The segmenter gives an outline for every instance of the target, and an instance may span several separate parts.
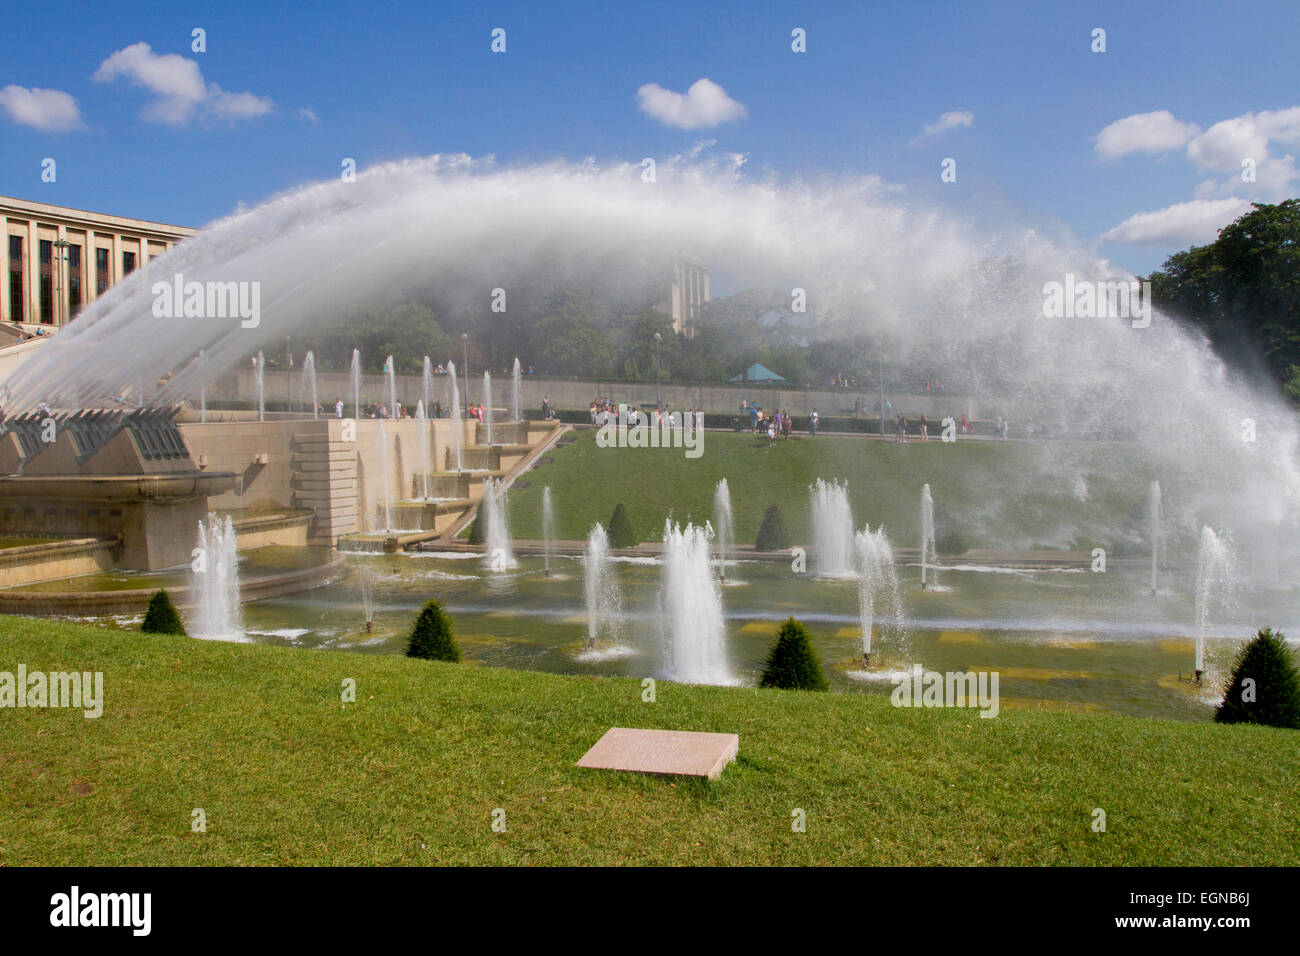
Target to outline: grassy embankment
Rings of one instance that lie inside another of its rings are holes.
[[[656,703],[644,703],[637,680],[572,677],[374,656],[215,643],[118,632],[86,625],[0,617],[0,670],[102,670],[106,703],[98,720],[70,710],[0,709],[0,865],[45,864],[1289,864],[1300,863],[1300,793],[1294,731],[1008,709],[991,721],[970,710],[903,710],[874,695],[816,694],[658,684]],[[573,763],[613,725],[736,732],[741,738],[740,760],[713,784],[577,769]],[[340,706],[344,679],[356,680],[357,704]],[[791,812],[807,811],[807,833],[791,832]],[[207,832],[191,832],[192,809],[205,809]],[[1092,831],[1094,807],[1106,811],[1106,833]],[[492,832],[495,808],[505,809],[507,832]]]

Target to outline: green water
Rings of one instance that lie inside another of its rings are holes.
[[[190,568],[183,567],[160,572],[148,572],[124,570],[112,570],[20,586],[12,590],[23,592],[58,593],[122,591],[141,589],[174,589],[188,586],[190,581]],[[239,553],[240,576],[263,576],[290,572],[317,566],[329,560],[332,555],[331,549],[279,546],[269,546]]]
[[[807,625],[836,692],[888,694],[899,672],[916,663],[934,671],[999,671],[1002,708],[1055,708],[1189,719],[1210,719],[1215,685],[1198,688],[1178,681],[1193,669],[1192,580],[1179,574],[1164,574],[1157,595],[1148,592],[1146,572],[1136,566],[1102,573],[1085,571],[999,572],[943,570],[939,590],[920,590],[918,568],[901,565],[903,631],[881,633],[875,641],[870,679],[863,679],[856,582],[820,580],[782,563],[754,562],[732,566],[723,594],[730,666],[739,683],[754,685],[779,622],[792,614]],[[624,600],[624,655],[592,660],[581,657],[587,629],[580,562],[555,558],[555,577],[545,578],[540,559],[523,558],[515,571],[491,573],[476,556],[443,555],[349,555],[350,577],[326,589],[245,605],[245,628],[252,641],[303,647],[392,654],[404,652],[407,632],[419,606],[433,596],[444,602],[454,619],[458,641],[468,663],[564,673],[658,677],[665,664],[659,566],[645,559],[615,564]],[[1237,646],[1254,628],[1268,624],[1295,633],[1300,592],[1276,587],[1241,595],[1236,608],[1217,608],[1206,655],[1213,680],[1221,682]],[[366,634],[359,580],[363,565],[373,571],[374,630]]]

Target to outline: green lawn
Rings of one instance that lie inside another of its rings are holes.
[[[1157,475],[1135,446],[1090,444],[971,441],[894,444],[853,436],[797,437],[773,446],[748,434],[706,432],[701,457],[687,460],[680,449],[599,448],[593,430],[584,430],[573,444],[547,452],[542,464],[521,477],[509,497],[511,532],[517,538],[541,538],[540,501],[543,486],[551,486],[560,539],[585,539],[593,521],[607,523],[617,502],[625,502],[636,533],[644,540],[660,540],[667,513],[679,521],[711,519],[714,487],[725,476],[733,499],[737,543],[752,544],[767,505],[778,503],[796,543],[810,543],[808,486],[818,478],[847,480],[857,525],[884,526],[897,546],[917,546],[921,486],[930,482],[937,510],[945,511],[968,548],[1093,547],[1101,542],[1115,555],[1145,536],[1147,488],[1153,478],[1162,481],[1166,501],[1185,507],[1205,499],[1194,490],[1237,479],[1215,473],[1218,463],[1205,456],[1163,466]],[[1165,527],[1169,551],[1195,549],[1196,540],[1180,541],[1172,527]],[[1075,500],[1077,477],[1086,481],[1087,501]]]
[[[202,642],[17,618],[0,618],[0,671],[101,670],[107,705],[97,721],[68,710],[0,710],[0,865],[183,864],[994,864],[1170,865],[1300,864],[1300,788],[1295,731],[1059,713],[1005,711],[990,721],[972,711],[901,710],[881,696],[688,687],[659,683],[656,703],[643,703],[637,680],[571,677],[379,656]],[[740,759],[713,785],[576,768],[574,763],[611,725],[738,732]],[[358,703],[340,706],[343,679],[355,679]],[[191,832],[192,809],[206,810],[207,833]],[[807,811],[807,833],[791,832],[791,811]],[[507,831],[494,834],[490,822],[494,808],[505,809]],[[1107,832],[1092,832],[1093,808],[1106,810]]]

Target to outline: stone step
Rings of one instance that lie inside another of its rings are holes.
[[[298,475],[294,475],[292,479],[292,487],[297,490],[320,491],[332,491],[340,493],[357,491],[358,480],[354,477],[335,477],[331,480],[314,472],[312,477]]]
[[[302,440],[296,436],[293,440],[292,447],[295,454],[308,455],[312,456],[324,454],[346,453],[355,452],[358,447],[357,443],[341,442],[330,442],[322,435],[319,440]]]
[[[356,469],[356,463],[355,459],[333,461],[335,460],[320,459],[322,460],[297,460],[292,465],[293,471],[318,473],[325,472],[335,473],[350,477],[355,477]]]

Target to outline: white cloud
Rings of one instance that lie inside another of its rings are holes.
[[[47,132],[60,132],[82,128],[82,121],[76,99],[64,91],[36,88],[27,88],[11,84],[0,90],[0,108],[5,111],[13,122]]]
[[[1101,236],[1101,241],[1141,245],[1196,245],[1211,242],[1217,237],[1218,230],[1249,210],[1252,204],[1243,198],[1226,198],[1222,199],[1200,199],[1173,205],[1160,210],[1135,214]]]
[[[952,129],[962,127],[973,127],[974,121],[974,114],[970,111],[949,111],[942,114],[935,123],[924,125],[924,135],[931,137],[937,136]]]
[[[272,99],[249,93],[227,93],[215,84],[206,83],[196,62],[177,54],[155,54],[148,43],[140,42],[117,51],[103,61],[91,79],[100,82],[111,82],[122,77],[155,95],[157,99],[146,105],[141,115],[145,120],[171,125],[184,125],[200,114],[219,119],[234,120],[251,118],[269,113],[273,107]]]
[[[1200,133],[1200,129],[1195,123],[1185,123],[1178,120],[1167,109],[1141,114],[1135,114],[1113,122],[1102,130],[1096,138],[1095,149],[1098,155],[1111,159],[1138,152],[1147,153],[1163,153],[1183,146]]]
[[[1218,122],[1188,144],[1187,156],[1198,167],[1229,176],[1221,182],[1210,180],[1198,186],[1198,196],[1223,195],[1246,192],[1270,201],[1280,201],[1294,194],[1300,175],[1295,156],[1289,153],[1275,154],[1271,145],[1300,146],[1300,106],[1285,110],[1253,112]],[[1253,162],[1255,182],[1246,184],[1241,178],[1243,163],[1248,160]]]
[[[319,123],[319,120],[311,106],[300,107],[296,112],[296,115],[314,124]]]
[[[685,129],[708,128],[743,117],[748,112],[743,105],[729,97],[722,87],[706,78],[701,78],[691,85],[685,95],[662,88],[653,83],[643,85],[638,90],[638,106],[644,112],[667,125]]]

